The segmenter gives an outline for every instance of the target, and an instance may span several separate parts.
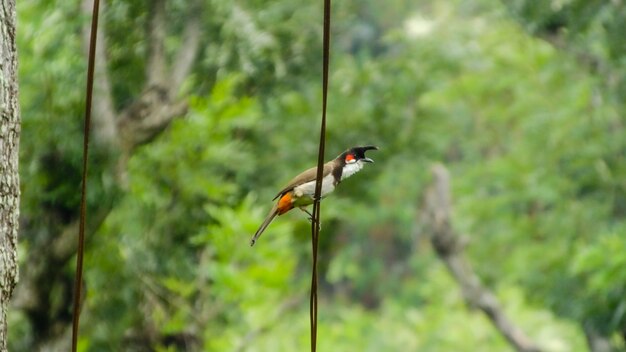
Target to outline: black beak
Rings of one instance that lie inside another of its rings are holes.
[[[357,149],[363,154],[360,154],[364,157],[360,159],[364,162],[373,163],[375,162],[370,158],[366,157],[365,156],[365,152],[369,150],[376,150],[380,149],[376,146],[370,145],[369,146],[357,147],[353,149]]]
[[[380,149],[376,146],[370,145],[368,146],[360,147],[360,149],[361,149],[365,152],[369,150],[378,150]]]

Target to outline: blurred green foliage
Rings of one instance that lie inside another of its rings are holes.
[[[456,229],[470,237],[468,253],[477,272],[502,301],[505,311],[547,351],[585,350],[584,326],[591,325],[623,350],[626,327],[626,179],[623,87],[624,68],[623,41],[616,37],[626,18],[606,1],[514,1],[506,5],[493,1],[339,1],[334,7],[327,160],[354,144],[375,144],[382,148],[372,156],[377,162],[346,182],[322,206],[319,349],[325,351],[499,351],[511,348],[480,312],[466,308],[458,287],[432,252],[419,223],[420,198],[429,181],[429,164],[443,161],[452,171]],[[90,207],[96,210],[107,204],[112,209],[90,243],[86,258],[87,301],[82,320],[81,349],[89,351],[144,350],[171,351],[186,345],[193,351],[295,351],[309,348],[308,293],[310,269],[309,224],[297,211],[277,219],[252,250],[247,243],[271,205],[270,200],[280,186],[316,160],[320,106],[321,8],[300,0],[236,2],[209,0],[203,13],[203,49],[181,95],[188,97],[189,112],[150,143],[140,147],[127,163],[128,185],[114,184],[116,156],[95,149],[91,161]],[[58,219],[77,209],[81,143],[84,66],[77,1],[46,2],[27,0],[18,3],[21,99],[23,120],[21,172],[23,187],[22,265],[28,265],[28,249],[46,229],[48,218]],[[104,18],[108,32],[110,70],[117,105],[124,106],[141,87],[145,65],[145,3],[119,0],[109,2]],[[179,48],[186,1],[169,1],[173,32],[166,45],[171,56]],[[24,350],[32,339],[24,317],[12,312],[11,343],[14,350]],[[580,51],[589,50],[602,68],[590,67]],[[543,35],[556,35],[565,30],[556,48]]]

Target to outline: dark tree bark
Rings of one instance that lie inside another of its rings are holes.
[[[108,72],[107,51],[107,36],[104,23],[100,21],[96,52],[92,129],[94,137],[93,154],[108,155],[105,171],[117,181],[113,188],[124,191],[125,187],[126,163],[138,146],[149,142],[161,133],[175,118],[183,116],[188,108],[186,100],[177,96],[183,81],[188,75],[197,56],[200,38],[199,10],[201,6],[199,0],[189,1],[189,13],[182,36],[184,44],[174,58],[168,58],[163,48],[167,33],[167,14],[165,10],[166,0],[144,2],[149,6],[145,39],[150,49],[146,58],[148,63],[143,91],[124,109],[118,112],[113,96],[112,85]],[[71,263],[76,253],[76,242],[78,227],[78,209],[64,220],[54,216],[54,210],[46,209],[46,219],[38,219],[39,228],[28,229],[37,240],[32,242],[29,251],[29,265],[24,267],[20,284],[17,289],[14,305],[24,312],[34,334],[34,344],[29,350],[67,350],[71,323],[71,304],[73,279],[67,270],[60,270]],[[87,250],[90,239],[115,206],[115,197],[110,197],[90,206],[86,230]],[[83,32],[85,60],[87,52],[90,23],[86,23]],[[82,8],[85,15],[90,18],[93,0],[83,0]],[[101,18],[107,18],[103,15],[106,3],[101,1]],[[58,303],[58,296],[64,298]]]
[[[20,113],[18,103],[17,65],[16,32],[16,19],[15,0],[2,0],[0,11],[0,92],[1,115],[0,120],[0,308],[0,351],[7,351],[7,311],[18,276],[17,255],[17,242],[20,192],[19,187],[18,160],[18,154],[20,130]]]
[[[473,270],[463,252],[464,246],[463,240],[453,229],[451,223],[452,208],[451,203],[449,173],[443,165],[436,165],[432,168],[433,182],[426,193],[423,215],[423,221],[426,225],[430,235],[431,242],[439,258],[443,261],[450,272],[459,285],[466,301],[470,306],[479,308],[490,320],[495,327],[518,352],[536,352],[541,351],[532,340],[504,313],[496,296],[481,284],[480,279]]]

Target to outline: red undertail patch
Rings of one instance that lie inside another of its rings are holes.
[[[278,215],[281,215],[287,212],[292,209],[293,209],[292,198],[292,192],[287,192],[279,199],[278,204],[277,211],[278,209]]]

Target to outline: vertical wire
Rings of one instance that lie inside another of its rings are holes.
[[[322,84],[322,118],[320,132],[316,182],[313,210],[312,229],[312,251],[313,261],[310,302],[311,340],[311,351],[315,352],[317,344],[318,298],[318,274],[317,269],[320,222],[320,202],[325,146],[327,103],[330,41],[331,0],[324,0],[323,44],[323,61]]]
[[[99,8],[99,0],[94,0],[90,37],[86,93],[86,100],[83,145],[83,162],[80,211],[77,257],[74,287],[73,313],[72,336],[72,351],[76,352],[78,336],[80,311],[82,291],[83,260],[84,250],[85,225],[87,216],[86,211],[87,176],[88,156],[88,151],[93,93],[94,69]]]

